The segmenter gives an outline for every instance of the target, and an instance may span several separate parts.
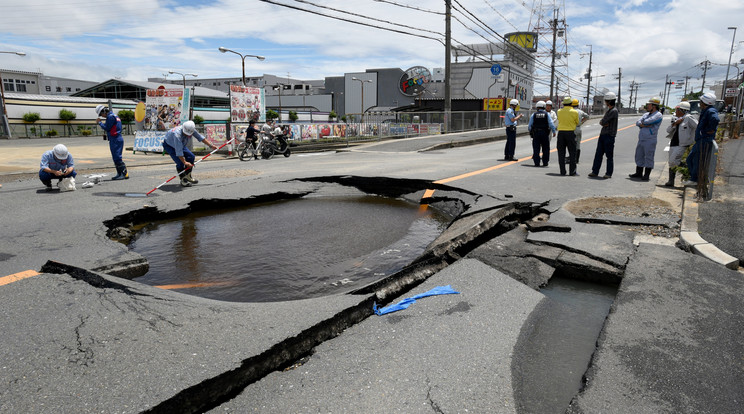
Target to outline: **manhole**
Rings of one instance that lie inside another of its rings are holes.
[[[184,293],[221,300],[243,302],[282,301],[324,296],[354,290],[394,273],[412,262],[446,227],[451,219],[433,208],[423,210],[416,204],[402,200],[376,196],[304,198],[266,203],[238,209],[196,213],[178,219],[152,223],[140,231],[129,248],[147,258],[149,265],[148,273],[134,280],[142,283],[178,290]]]

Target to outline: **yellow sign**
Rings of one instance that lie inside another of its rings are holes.
[[[136,122],[140,122],[144,121],[146,114],[146,106],[144,102],[140,102],[136,105],[135,112],[135,118]]]
[[[483,110],[490,111],[501,111],[505,110],[505,98],[483,98]]]
[[[514,32],[505,35],[505,39],[509,42],[515,44],[533,52],[537,50],[537,33],[531,32]]]

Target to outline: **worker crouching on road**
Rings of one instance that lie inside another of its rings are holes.
[[[686,149],[694,143],[695,134],[695,130],[698,124],[697,120],[689,113],[690,109],[690,102],[680,102],[675,109],[675,116],[673,117],[671,125],[666,129],[671,138],[669,150],[669,179],[664,185],[668,187],[673,187],[676,173],[675,167],[679,166]]]
[[[576,142],[575,131],[580,123],[579,115],[577,111],[572,108],[572,97],[565,97],[563,101],[563,107],[557,112],[558,122],[558,129],[557,146],[559,169],[561,175],[566,175],[566,166],[565,153],[568,148],[569,176],[578,175],[576,171]]]
[[[631,178],[640,179],[644,181],[649,181],[651,172],[654,166],[654,158],[657,142],[658,131],[664,115],[659,111],[661,100],[657,97],[653,97],[647,102],[646,107],[647,113],[642,116],[636,123],[640,130],[635,154],[636,172],[628,176]]]
[[[542,166],[547,167],[549,163],[550,145],[550,137],[556,130],[550,115],[545,109],[547,104],[543,101],[538,101],[536,105],[537,111],[530,117],[528,129],[532,138],[533,156],[534,165],[539,168],[541,160],[540,153],[542,150]]]
[[[40,166],[39,177],[41,181],[48,189],[52,189],[52,184],[51,180],[56,178],[60,181],[68,177],[76,177],[77,174],[74,170],[74,163],[73,158],[64,144],[58,144],[51,150],[45,152],[42,156]]]
[[[695,133],[695,142],[686,160],[690,176],[690,180],[684,185],[697,185],[702,166],[703,168],[707,169],[707,165],[702,165],[712,148],[712,143],[715,139],[717,131],[718,125],[720,121],[718,113],[714,106],[716,101],[716,96],[712,93],[705,93],[700,98],[701,111]]]
[[[98,116],[97,121],[99,125],[106,133],[113,161],[117,172],[116,176],[112,177],[112,180],[120,180],[129,178],[126,166],[122,158],[122,154],[124,146],[124,142],[122,134],[122,124],[120,118],[112,112],[104,105],[98,105],[95,109]],[[100,121],[103,116],[105,122]]]
[[[195,156],[187,147],[189,141],[193,136],[200,142],[202,142],[213,149],[217,149],[217,147],[205,139],[202,135],[197,132],[193,121],[187,121],[181,126],[173,128],[167,132],[163,142],[163,149],[169,154],[176,164],[176,166],[182,187],[189,187],[193,184],[197,184],[198,180],[194,179],[191,174],[195,159]]]

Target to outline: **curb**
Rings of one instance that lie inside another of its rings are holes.
[[[701,237],[698,231],[698,224],[699,219],[698,210],[698,204],[695,200],[696,190],[692,187],[685,187],[683,191],[682,212],[681,226],[679,240],[685,249],[704,257],[714,262],[733,270],[738,270],[739,266],[739,260],[721,250]]]

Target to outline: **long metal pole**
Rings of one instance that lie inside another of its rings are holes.
[[[554,86],[555,72],[556,44],[557,38],[557,22],[558,24],[557,15],[557,9],[554,9],[554,18],[552,22],[553,29],[552,48],[551,55],[552,53],[551,66],[550,93],[550,99],[553,99]],[[557,96],[556,99],[557,102]]]
[[[451,96],[450,92],[451,82],[451,0],[445,0],[446,11],[445,12],[445,80],[444,103],[444,122],[445,134],[450,131],[450,120],[452,108],[451,105]]]
[[[728,85],[728,80],[730,67],[731,63],[731,59],[733,52],[734,45],[735,41],[736,32],[737,28],[735,27],[728,27],[729,30],[733,29],[734,31],[732,39],[731,47],[730,52],[725,80],[723,85],[722,96],[721,98],[724,102],[724,106],[725,104],[726,96],[726,92]]]
[[[591,66],[592,68],[592,45],[587,45],[590,47],[589,60],[589,65],[587,75],[588,84],[587,87],[587,96],[586,100],[587,106],[587,112],[591,115],[590,96],[590,88],[592,77],[591,73],[592,71]]]

